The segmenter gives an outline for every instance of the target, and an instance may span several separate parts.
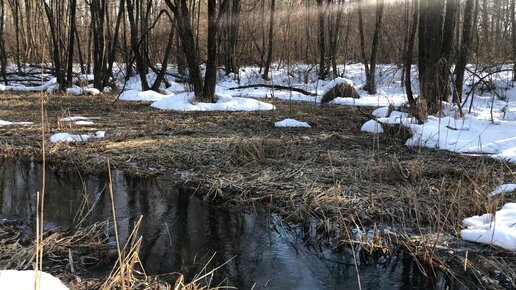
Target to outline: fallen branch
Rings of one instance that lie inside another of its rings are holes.
[[[305,95],[312,96],[317,96],[319,95],[299,88],[295,88],[291,87],[276,85],[260,84],[256,84],[254,85],[250,85],[242,86],[231,88],[228,89],[231,90],[236,90],[250,88],[264,87],[267,88],[282,90],[288,90],[298,92]]]

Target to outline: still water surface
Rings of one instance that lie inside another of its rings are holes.
[[[359,289],[357,274],[351,253],[337,253],[308,247],[306,241],[290,227],[286,227],[277,216],[263,211],[253,211],[230,207],[214,206],[178,189],[169,178],[138,179],[126,177],[122,172],[113,171],[114,197],[120,236],[124,241],[130,233],[136,220],[143,214],[143,220],[140,231],[144,238],[143,248],[140,254],[147,272],[153,274],[176,272],[180,271],[192,275],[200,270],[209,259],[215,255],[208,267],[214,268],[227,262],[217,273],[215,282],[244,289]],[[47,228],[70,227],[80,219],[78,214],[85,197],[92,211],[85,223],[108,220],[111,216],[111,205],[107,187],[107,176],[79,175],[77,171],[48,169],[46,176],[46,206],[45,219]],[[39,164],[5,159],[0,161],[0,198],[1,212],[4,217],[30,218],[33,213],[35,194],[40,189],[42,169]],[[373,265],[364,263],[358,267],[362,289],[443,289],[444,279],[427,279],[420,272],[415,262],[408,257],[401,255]]]

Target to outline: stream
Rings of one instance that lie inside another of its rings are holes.
[[[146,272],[152,274],[183,272],[189,278],[202,269],[209,260],[208,270],[223,265],[216,273],[212,285],[236,286],[240,289],[360,289],[416,289],[445,289],[447,283],[445,277],[427,278],[421,273],[416,262],[405,254],[381,260],[375,264],[362,264],[358,266],[358,274],[351,254],[308,247],[305,239],[277,216],[263,210],[218,206],[211,204],[177,188],[172,180],[164,176],[150,179],[129,178],[119,171],[114,171],[112,175],[116,213],[120,238],[124,242],[132,230],[136,220],[143,215],[140,232],[145,239],[140,253]],[[110,219],[112,215],[110,198],[107,188],[108,176],[81,175],[74,169],[58,169],[47,168],[46,173],[45,228],[65,228],[73,226],[80,219],[81,205],[86,200],[92,211],[83,222],[87,224]],[[0,203],[2,216],[28,219],[34,217],[35,200],[36,192],[41,189],[42,169],[40,164],[0,158]]]

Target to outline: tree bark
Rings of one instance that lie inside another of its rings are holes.
[[[264,63],[264,68],[263,79],[268,80],[269,80],[269,74],[270,66],[272,61],[273,47],[274,20],[275,8],[275,0],[271,0],[270,14],[269,23],[268,39],[267,54],[265,64]]]
[[[476,16],[473,12],[475,4],[475,0],[467,0],[464,11],[464,19],[461,46],[459,52],[457,63],[455,67],[455,79],[453,99],[454,103],[461,103],[462,99],[462,90],[464,82],[464,76],[465,70],[469,57],[471,49],[472,44],[474,27],[476,24]],[[478,11],[477,9],[474,10]]]

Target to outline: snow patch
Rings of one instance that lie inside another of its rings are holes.
[[[67,142],[82,142],[87,141],[93,138],[97,139],[101,139],[105,137],[105,131],[98,131],[94,134],[77,134],[63,133],[59,133],[53,134],[50,138],[50,142],[52,143]]]
[[[163,110],[186,111],[251,111],[274,110],[275,108],[273,105],[253,99],[242,98],[240,97],[235,97],[224,95],[218,96],[217,102],[213,103],[194,103],[194,93],[183,93],[176,95],[167,97],[151,104],[151,107]]]
[[[287,118],[281,121],[275,122],[275,127],[294,127],[311,128],[311,126],[306,122],[296,120]]]
[[[10,270],[0,270],[0,289],[13,290],[34,290],[35,281],[36,273],[32,270],[22,271]],[[69,288],[64,285],[59,279],[45,272],[38,272],[39,280],[40,290],[68,290]]]
[[[131,101],[139,101],[152,102],[161,100],[165,98],[170,97],[170,95],[164,95],[154,91],[150,90],[146,91],[132,90],[127,90],[122,93],[119,98],[120,100]]]
[[[383,127],[382,127],[380,123],[375,120],[369,120],[361,127],[361,131],[378,134],[380,134],[384,133]]]
[[[498,246],[511,251],[516,251],[516,203],[507,203],[494,215],[489,213],[481,216],[475,216],[464,219],[463,223],[468,227],[461,231],[461,237],[463,240],[485,244]]]
[[[4,120],[0,120],[0,126],[18,125],[31,125],[34,123],[32,122],[13,122]]]

